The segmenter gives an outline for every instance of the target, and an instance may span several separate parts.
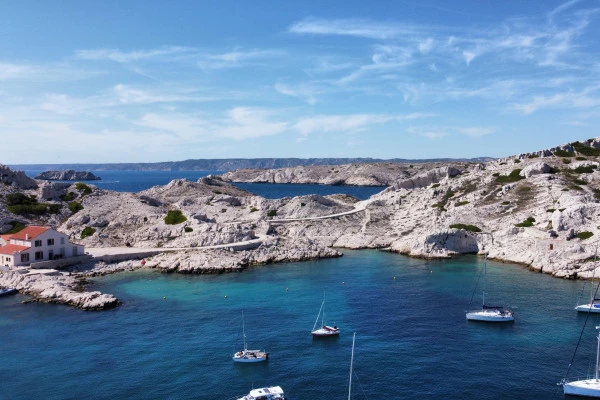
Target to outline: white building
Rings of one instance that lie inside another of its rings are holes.
[[[83,256],[85,253],[83,245],[75,244],[70,242],[67,235],[56,231],[49,227],[35,226],[29,226],[12,235],[2,235],[0,238],[0,266],[23,266],[38,262],[55,260],[59,259]]]

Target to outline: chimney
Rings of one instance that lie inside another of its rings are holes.
[[[26,234],[25,236],[25,240],[29,240],[30,239],[29,234]]]

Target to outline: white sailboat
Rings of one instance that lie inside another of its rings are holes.
[[[258,350],[251,350],[247,349],[245,330],[244,314],[242,311],[243,342],[243,350],[237,352],[232,356],[234,362],[251,363],[260,362],[268,360],[268,353],[264,351]]]
[[[324,309],[325,299],[324,297],[318,314],[314,325],[311,331],[312,337],[329,337],[339,335],[340,331],[336,325],[332,326],[326,325],[325,318],[325,311]],[[321,325],[317,330],[317,325],[319,321],[319,318],[321,318]]]
[[[484,262],[484,267],[483,271],[484,279],[482,295],[482,308],[479,310],[470,311],[466,313],[467,320],[489,322],[507,322],[514,321],[513,313],[501,306],[490,306],[485,304],[485,295],[487,276],[487,253]]]
[[[600,367],[600,333],[599,331],[597,338],[596,360],[594,377],[586,379],[567,382],[566,378],[562,383],[564,394],[580,396],[596,398],[600,398],[600,380],[598,375]],[[596,330],[600,330],[600,326],[596,326]]]
[[[237,399],[238,400],[286,400],[283,390],[280,386],[274,386],[270,387],[267,387],[255,389],[252,390],[246,395]]]
[[[597,247],[594,258],[594,267],[591,282],[591,288],[590,303],[578,305],[574,308],[579,312],[600,313],[600,299],[594,297],[597,290],[594,285],[594,280],[596,267],[597,251]]]

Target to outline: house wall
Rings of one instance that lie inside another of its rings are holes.
[[[18,266],[29,265],[33,263],[80,256],[86,255],[84,246],[69,242],[68,235],[49,229],[31,240],[19,240],[11,239],[10,243],[30,247],[30,249],[22,251],[11,256],[11,262],[2,262],[2,265]],[[29,260],[21,261],[21,254],[29,254]],[[53,244],[49,244],[49,240],[53,240]],[[37,247],[36,244],[37,241],[41,241]]]

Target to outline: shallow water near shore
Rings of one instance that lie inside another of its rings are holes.
[[[562,388],[556,385],[564,376],[586,317],[572,310],[585,284],[580,281],[567,281],[532,272],[520,266],[488,262],[488,298],[490,302],[514,306],[516,322],[498,325],[467,322],[464,317],[484,261],[480,257],[466,256],[451,260],[427,261],[374,250],[346,251],[342,258],[255,267],[240,273],[213,275],[177,275],[144,270],[95,278],[91,288],[116,295],[124,303],[118,308],[102,312],[85,312],[67,306],[19,303],[27,297],[20,295],[0,298],[0,383],[2,396],[18,399],[42,398],[47,399],[230,399],[247,392],[253,387],[281,385],[291,400],[334,399],[346,398],[353,331],[356,335],[352,398],[427,399],[562,399]],[[589,321],[570,376],[585,374],[595,353],[594,316]],[[242,309],[244,313],[248,347],[266,349],[270,354],[268,362],[250,365],[235,364],[230,358],[242,345]],[[317,340],[309,335],[324,295],[327,322],[341,327],[340,338]],[[473,308],[480,305],[481,293],[475,291]]]

